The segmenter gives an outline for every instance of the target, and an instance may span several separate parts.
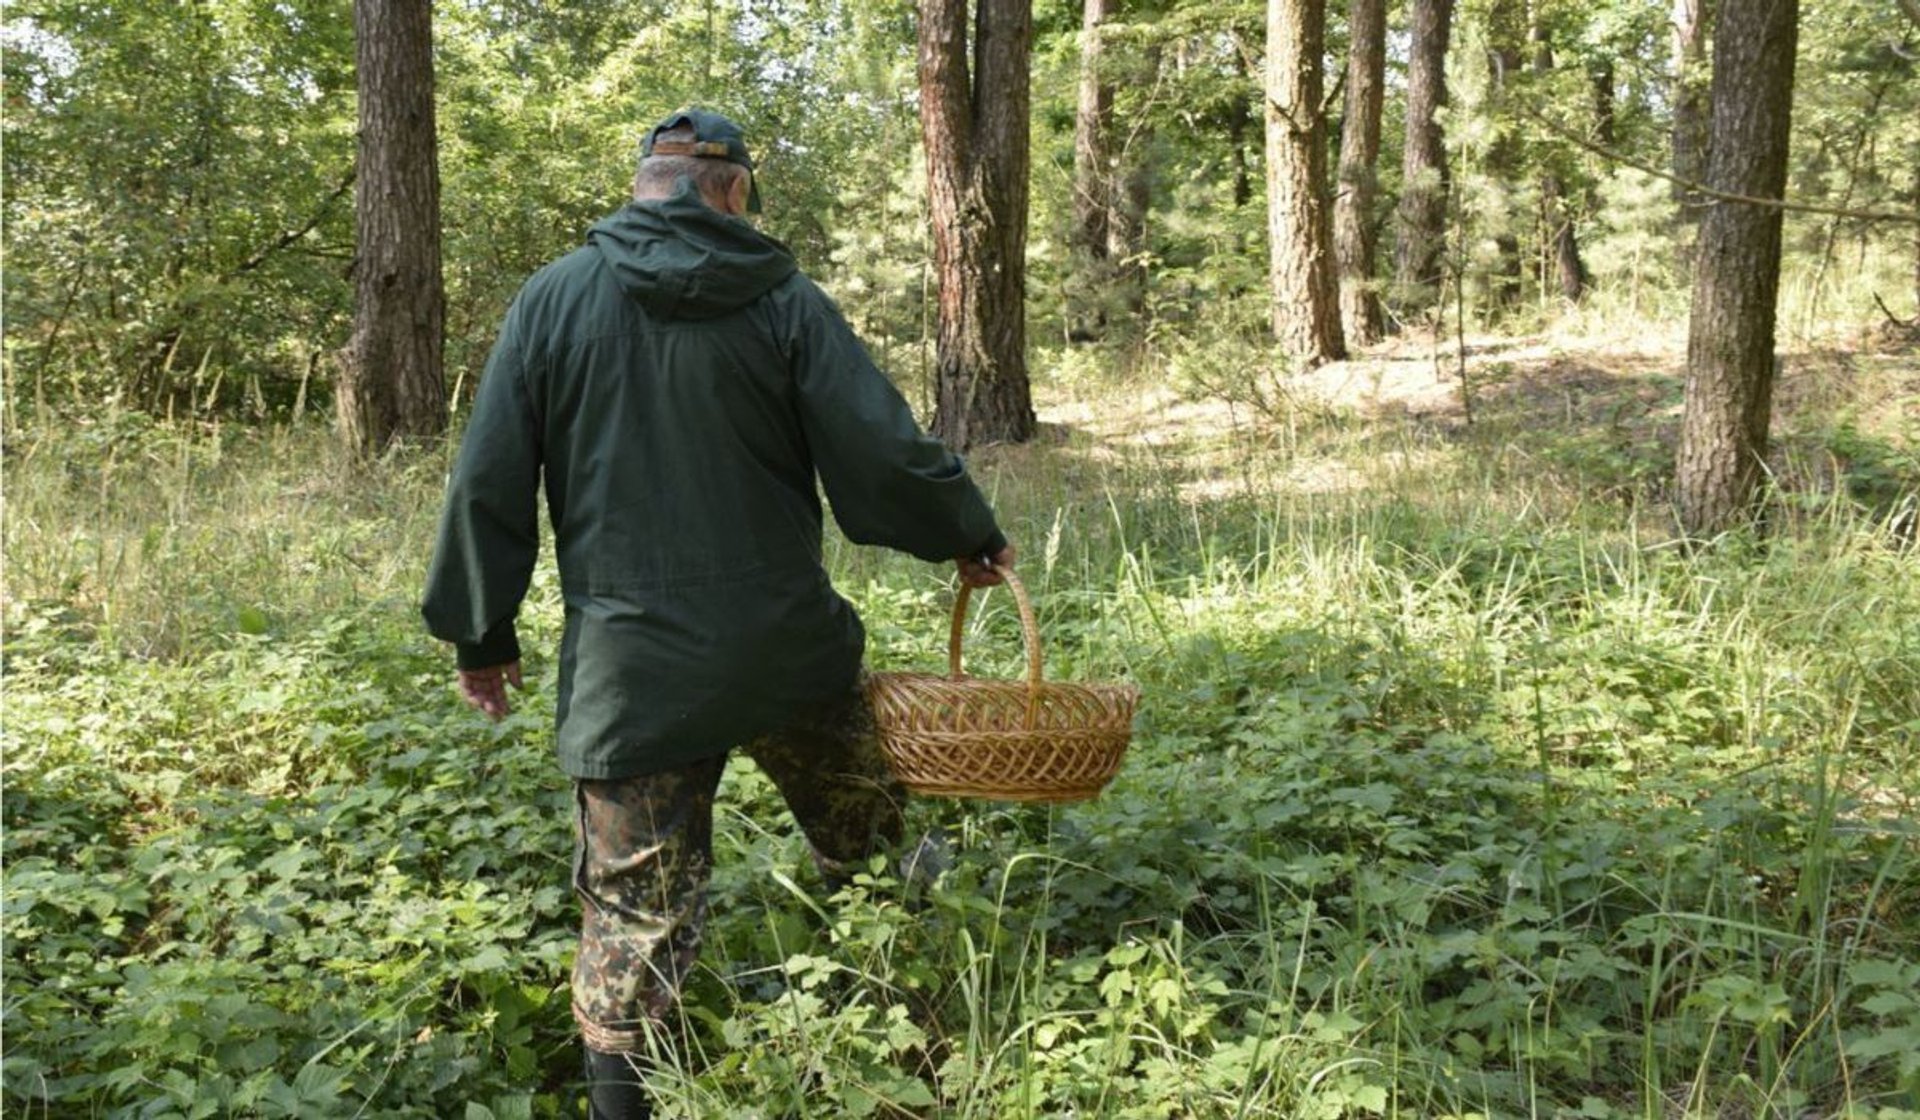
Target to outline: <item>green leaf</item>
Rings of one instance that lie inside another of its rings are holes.
[[[504,950],[498,944],[488,944],[461,962],[460,967],[463,974],[473,975],[504,971],[511,967],[511,962]]]
[[[1355,1107],[1382,1114],[1387,1110],[1388,1094],[1386,1088],[1376,1085],[1363,1085],[1351,1093],[1351,1102]]]
[[[1900,962],[1881,959],[1867,959],[1854,962],[1848,971],[1849,979],[1856,985],[1881,987],[1903,990],[1909,989],[1920,982],[1920,967],[1912,967]]]
[[[1862,1060],[1882,1057],[1920,1054],[1920,1028],[1909,1027],[1902,1029],[1878,1032],[1846,1044],[1847,1054]]]
[[[1861,1002],[1861,1008],[1873,1014],[1888,1017],[1920,1011],[1920,998],[1910,992],[1882,991]]]

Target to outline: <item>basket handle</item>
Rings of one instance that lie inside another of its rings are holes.
[[[989,564],[990,568],[1001,576],[1003,581],[1013,592],[1019,611],[1027,657],[1029,699],[1027,721],[1029,729],[1035,721],[1042,682],[1042,651],[1035,612],[1026,589],[1011,567]],[[959,680],[965,677],[962,667],[962,639],[966,614],[973,587],[962,581],[954,603],[949,644],[949,666],[951,679]]]

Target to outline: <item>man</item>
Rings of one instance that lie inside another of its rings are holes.
[[[816,474],[847,537],[935,560],[958,559],[961,578],[976,587],[995,582],[1014,554],[960,460],[920,430],[899,394],[873,365],[831,301],[799,271],[789,251],[740,216],[759,205],[749,152],[738,126],[713,112],[676,112],[646,135],[629,205],[592,227],[586,245],[534,274],[512,303],[483,377],[450,485],[423,608],[430,631],[455,645],[460,690],[468,702],[497,720],[508,711],[506,684],[522,685],[514,620],[538,552],[536,493],[543,478],[565,601],[556,733],[560,763],[576,784],[575,888],[584,908],[572,1003],[585,1043],[592,1117],[647,1116],[634,1058],[672,1005],[698,948],[705,912],[714,793],[730,748],[744,746],[778,786],[827,872],[842,871],[902,839],[901,791],[885,769],[858,688],[864,629],[823,571]]]

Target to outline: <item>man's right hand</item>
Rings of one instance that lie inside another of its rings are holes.
[[[972,588],[981,588],[1001,584],[1003,580],[997,568],[1012,568],[1016,557],[1016,548],[1009,544],[989,557],[961,557],[956,562],[960,578],[963,583]]]
[[[460,693],[467,704],[498,722],[511,712],[506,687],[509,683],[516,689],[524,689],[520,662],[516,660],[507,664],[477,669],[458,669],[457,674]]]

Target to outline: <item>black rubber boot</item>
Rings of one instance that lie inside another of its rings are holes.
[[[631,1055],[599,1052],[589,1048],[583,1048],[589,1120],[649,1120],[653,1115],[637,1059]]]

